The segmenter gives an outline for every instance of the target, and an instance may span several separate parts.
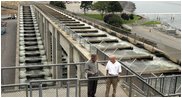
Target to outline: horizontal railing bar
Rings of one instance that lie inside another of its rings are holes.
[[[78,62],[76,63],[66,63],[54,64],[40,65],[34,65],[20,66],[6,67],[1,67],[1,70],[10,69],[15,69],[26,68],[39,67],[47,67],[58,66],[71,65],[82,65],[86,63],[87,62]],[[108,61],[99,61],[96,63],[105,63]]]
[[[50,82],[63,81],[74,81],[79,79],[77,78],[68,78],[66,79],[56,79],[44,80],[31,80],[30,83],[41,82]]]
[[[90,79],[100,79],[113,78],[117,77],[122,78],[127,78],[137,76],[135,75],[126,75],[122,76],[103,76],[91,77],[87,78]]]
[[[39,67],[48,67],[57,66],[70,65],[79,65],[87,63],[85,62],[79,62],[77,63],[66,63],[54,64],[40,65],[32,65],[22,66],[8,67],[1,67],[1,70],[8,69],[15,69],[26,68]]]
[[[181,96],[181,93],[178,93],[174,94],[170,94],[163,96],[166,97],[172,97],[177,96]]]
[[[20,84],[11,84],[1,85],[1,87],[6,87],[19,86],[28,86],[30,84],[28,83],[22,83]]]
[[[36,82],[49,82],[62,81],[72,81],[76,80],[83,81],[83,80],[87,81],[89,79],[84,79],[72,78],[66,78],[64,79],[58,79],[44,80],[34,80],[30,81],[31,83]],[[1,87],[15,86],[18,86],[29,85],[29,83],[23,83],[19,84],[13,84],[1,85]],[[117,77],[115,76],[99,76],[97,77],[91,77],[90,79],[101,79],[110,78]],[[126,75],[122,76],[119,76],[119,78],[126,78],[133,77],[136,75]]]
[[[177,77],[181,77],[181,75],[169,75],[171,76],[166,76],[154,77],[147,77],[143,79],[153,79],[162,78],[166,78]]]

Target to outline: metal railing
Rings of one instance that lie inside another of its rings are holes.
[[[181,75],[171,75],[169,76],[164,76],[152,77],[148,77],[144,78],[147,83],[157,90],[161,92],[166,96],[181,96]]]
[[[71,93],[70,95],[70,82],[72,81],[76,83],[74,83],[75,91],[74,89],[75,95],[73,96],[77,96],[78,91],[77,93],[78,85],[77,86],[78,79],[76,78],[71,78],[69,79],[58,79],[44,80],[36,80],[30,81],[30,97],[33,97],[33,93],[32,84],[35,83],[39,83],[39,87],[37,88],[38,90],[38,94],[39,92],[38,96],[41,97],[45,96],[46,98],[46,93],[43,92],[46,91],[43,87],[42,83],[43,84],[45,82],[56,82],[56,84],[54,88],[56,89],[56,97],[58,97],[59,96],[59,92],[60,88],[62,88],[61,90],[62,93],[64,89],[65,91],[61,96],[64,96],[66,93],[66,97],[70,97]],[[59,86],[59,82],[64,82],[62,81],[66,81],[67,84],[66,87],[63,88],[62,87]]]
[[[47,90],[54,91],[55,94],[51,96],[85,96],[84,91],[86,90],[86,81],[87,83],[88,79],[82,78],[68,78],[66,79],[60,78],[56,79],[44,80],[33,80],[28,83],[28,86],[26,85],[28,88],[29,93],[30,91],[30,95],[28,96],[48,96],[46,92],[48,92],[49,91]],[[156,90],[141,78],[137,75],[128,70],[122,65],[122,74],[120,78],[122,78],[122,83],[120,83],[120,89],[126,88],[124,90],[125,92],[126,90],[127,96],[163,96],[161,93]],[[78,65],[82,66],[86,63],[85,62],[81,62],[79,63],[61,64],[40,65],[28,66],[10,67],[2,67],[1,70],[2,70],[15,69],[13,70],[24,68],[43,67],[48,67],[63,66]],[[16,85],[17,88],[15,88],[15,85],[7,84],[6,85],[2,84],[2,95],[4,95],[8,90],[7,86],[12,87],[11,90],[12,91],[16,91],[25,90],[25,87],[22,87],[22,84]],[[97,85],[100,86],[102,89],[106,86],[102,86],[105,85],[105,79],[109,77],[106,76],[105,76],[94,77],[100,81],[102,81],[102,85],[101,84]],[[99,61],[98,64],[98,66],[102,66],[106,64],[108,62],[104,61]],[[47,82],[51,82],[55,85],[45,86],[43,85],[47,83]],[[70,95],[69,91],[75,92],[76,93],[71,95]],[[66,82],[66,85],[61,85],[61,82]],[[37,85],[38,83],[38,87],[33,87],[35,82]],[[64,91],[64,93],[60,94],[57,92],[61,92],[59,91]],[[78,90],[79,88],[79,92],[75,90],[77,89],[72,87],[77,87]],[[80,89],[84,88],[85,90],[80,90]],[[56,73],[57,76],[60,73]],[[101,94],[102,95],[98,94],[101,96],[105,96]],[[82,74],[83,74],[83,72],[79,72]],[[63,88],[66,87],[67,89]],[[27,91],[27,90],[25,91],[26,93]],[[20,97],[22,95],[21,93]],[[4,78],[6,77],[1,77]],[[76,92],[78,93],[77,95]],[[65,94],[67,95],[62,95]],[[71,82],[72,81],[74,82]]]
[[[42,80],[35,80],[30,82],[28,86],[30,87],[25,90],[26,94],[26,97],[30,96],[31,97],[56,97],[54,96],[58,97],[62,96],[63,97],[78,97],[76,96],[82,97],[86,97],[87,95],[87,81],[90,80],[94,80],[94,79],[98,80],[98,84],[97,89],[96,96],[100,97],[104,97],[106,88],[105,90],[106,81],[104,81],[108,78],[113,78],[113,76],[101,76],[97,77],[93,77],[88,79],[79,79],[75,78],[67,79],[60,79]],[[134,84],[133,79],[137,76],[133,75],[128,75],[124,76],[120,76],[120,80],[119,85],[117,88],[117,94],[115,94],[119,97],[124,96],[134,97],[138,96],[136,97],[142,96],[140,97],[147,96],[156,96],[160,97],[161,95],[156,92],[149,87],[146,87],[147,90],[146,91],[142,91]],[[44,82],[57,82],[55,86],[52,86],[48,88],[47,87],[43,87],[42,84]],[[58,83],[64,81],[68,82],[66,83],[68,84],[64,87],[59,86]],[[33,83],[39,83],[39,87],[37,88],[32,89],[31,84]],[[71,83],[72,84],[70,87],[70,81],[75,81]],[[1,95],[5,95],[3,91]],[[14,85],[8,85],[11,86],[16,86]],[[17,93],[16,96],[18,97]],[[3,88],[5,87],[4,85]],[[21,94],[20,96],[22,96]],[[125,81],[126,80],[128,81]],[[129,85],[126,85],[127,84]],[[145,88],[145,85],[144,86]]]

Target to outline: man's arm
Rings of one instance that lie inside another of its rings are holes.
[[[108,63],[107,61],[106,68],[106,75],[108,75]]]
[[[122,68],[120,62],[119,65],[119,70],[118,74],[121,75],[122,71]]]
[[[89,65],[87,60],[87,63],[85,65],[85,72],[88,74],[95,74],[91,71],[89,71]]]
[[[96,74],[94,72],[90,71],[87,69],[86,68],[86,73],[91,74]]]
[[[108,75],[108,70],[106,70],[106,75]]]

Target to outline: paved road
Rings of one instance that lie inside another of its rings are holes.
[[[6,32],[4,35],[1,35],[1,67],[15,66],[15,62],[16,50],[16,31],[17,21],[15,20],[5,20],[7,21],[7,25]],[[13,78],[15,78],[15,74],[14,70],[7,70],[2,72],[3,76],[2,75],[3,81],[0,82],[7,84],[14,83],[15,79]]]
[[[132,33],[136,33],[138,35],[148,39],[157,43],[158,48],[162,50],[168,54],[169,55],[177,59],[181,60],[181,40],[180,38],[176,38],[172,36],[165,34],[154,29],[148,28],[150,27],[138,26],[134,26],[132,32]],[[151,29],[151,32],[149,32],[149,29]]]

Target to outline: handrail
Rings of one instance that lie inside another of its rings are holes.
[[[39,95],[41,98],[42,94],[42,90],[43,90],[42,86],[42,82],[50,82],[67,81],[67,90],[66,95],[69,96],[70,84],[68,81],[74,81],[76,82],[75,87],[75,96],[77,96],[78,90],[77,90],[79,87],[79,90],[81,85],[79,85],[80,81],[87,81],[91,79],[98,79],[102,80],[103,79],[117,77],[115,76],[99,76],[97,77],[91,77],[87,79],[70,78],[64,79],[59,79],[43,80],[33,80],[28,83],[20,84],[12,84],[4,85],[0,86],[3,87],[18,86],[25,85],[30,86],[29,92],[30,90],[30,95],[31,97],[33,93],[32,92],[33,88],[32,90],[32,83],[39,83],[39,88],[38,86],[39,90],[38,88],[39,92]],[[129,95],[130,97],[132,93],[132,89],[133,89],[135,88],[131,87],[135,85],[131,82],[133,81],[132,77],[136,77],[136,75],[122,75],[124,76],[119,76],[119,78],[128,78],[130,79],[129,83],[130,81],[129,86]],[[156,92],[161,96],[163,96],[162,94],[156,91],[155,91],[155,89],[153,90]],[[28,95],[27,91],[28,93],[28,89],[26,89],[26,94],[27,92],[26,96],[28,96],[27,93]],[[145,84],[149,87],[151,88],[149,89],[154,89],[149,86],[150,85]],[[142,81],[144,84],[146,83]],[[142,96],[144,94],[143,92]],[[77,84],[78,82],[78,86]]]
[[[153,77],[144,77],[144,79],[155,79],[158,78],[156,79],[162,78],[166,78],[177,77],[181,77],[181,75],[171,75],[169,76],[165,76]]]
[[[30,83],[41,82],[51,82],[64,81],[71,81],[78,80],[78,78],[63,78],[61,79],[56,79],[44,80],[31,80]]]
[[[19,86],[28,86],[30,84],[26,83],[22,83],[20,84],[11,84],[1,85],[1,87],[6,87]]]
[[[1,67],[1,70],[8,69],[15,69],[26,68],[39,67],[48,67],[57,66],[70,65],[75,65],[76,64],[81,65],[86,63],[84,62],[79,62],[77,63],[66,63],[54,64],[40,65],[35,65],[23,66],[9,67]]]

